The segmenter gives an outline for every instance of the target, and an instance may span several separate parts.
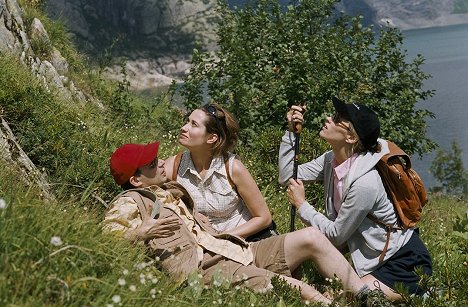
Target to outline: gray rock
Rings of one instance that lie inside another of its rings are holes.
[[[51,63],[55,68],[59,74],[63,75],[67,75],[68,73],[69,65],[67,61],[58,50],[54,47],[53,46],[50,56],[50,61]]]
[[[175,54],[182,53],[190,55],[196,39],[204,46],[215,46],[215,37],[214,26],[211,21],[215,19],[215,10],[216,0],[104,0],[100,1],[88,0],[49,0],[46,4],[47,13],[53,18],[62,18],[75,37],[78,44],[86,50],[100,53],[105,48],[116,42],[127,47],[134,47],[148,54]],[[124,55],[133,58],[139,51],[126,48],[113,51],[120,56]]]
[[[17,167],[21,171],[23,180],[28,184],[36,183],[42,190],[42,196],[47,199],[52,200],[54,199],[54,195],[50,191],[50,186],[47,180],[46,174],[42,173],[33,163],[22,149],[7,122],[0,116],[1,121],[0,126],[0,158],[8,163]]]
[[[30,33],[31,39],[41,40],[50,43],[50,39],[47,32],[44,27],[42,23],[39,19],[35,18],[34,18],[31,24]]]
[[[11,51],[15,53],[20,54],[23,50],[25,45],[27,49],[29,45],[30,47],[29,41],[25,35],[23,31],[24,27],[22,17],[21,18],[22,13],[21,9],[18,4],[15,0],[0,0],[0,51]]]

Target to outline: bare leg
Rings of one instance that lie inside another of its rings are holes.
[[[286,281],[289,285],[295,288],[298,288],[301,294],[302,299],[311,301],[320,302],[329,305],[332,301],[324,296],[312,286],[302,281],[295,279],[294,278],[282,275],[279,275],[279,277]]]
[[[309,227],[287,234],[285,241],[285,255],[286,261],[292,271],[306,260],[311,259],[315,264],[317,268],[323,276],[331,278],[336,275],[342,282],[344,289],[353,293],[357,293],[365,284],[359,277],[344,257],[317,228]]]
[[[361,280],[368,285],[371,290],[378,289],[382,291],[390,300],[398,300],[402,299],[401,295],[396,292],[392,289],[380,281],[370,274],[369,274],[362,277]]]

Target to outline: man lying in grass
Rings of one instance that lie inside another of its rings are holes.
[[[273,288],[271,280],[274,275],[279,276],[290,285],[299,289],[302,299],[330,303],[330,299],[324,296],[312,286],[292,277],[291,273],[306,260],[311,259],[323,276],[331,278],[336,276],[342,281],[344,289],[364,300],[369,290],[367,286],[362,282],[346,260],[319,231],[311,227],[286,234],[272,237],[250,244],[239,237],[224,233],[219,233],[205,220],[200,220],[194,212],[191,198],[183,187],[175,182],[167,182],[163,160],[157,158],[159,142],[148,144],[126,144],[118,148],[112,155],[110,161],[111,172],[115,180],[124,190],[111,205],[104,221],[104,229],[120,235],[133,242],[143,241],[148,245],[150,254],[167,272],[176,277],[184,277],[197,269],[202,276],[205,283],[209,283],[215,275],[220,275],[233,285],[243,285],[255,291],[267,291]]]

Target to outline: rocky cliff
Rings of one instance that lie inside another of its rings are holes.
[[[365,24],[372,24],[396,27],[403,30],[420,28],[444,26],[456,24],[468,23],[468,11],[463,10],[463,6],[468,8],[468,5],[459,5],[464,1],[456,0],[439,0],[437,1],[429,0],[342,0],[340,4],[341,8],[350,15],[363,15]]]
[[[215,30],[217,18],[215,8],[217,0],[48,0],[46,8],[51,17],[63,20],[70,30],[80,48],[96,57],[110,54],[115,61],[125,62],[126,75],[134,89],[149,89],[168,84],[185,76],[190,66],[190,58],[193,48],[197,42],[207,50],[216,48]],[[458,0],[343,0],[337,3],[337,9],[342,10],[351,15],[362,15],[364,25],[373,24],[408,29],[439,26],[461,23],[468,23],[468,13],[455,13],[457,4],[462,8],[467,5],[459,5],[465,1]],[[107,69],[109,78],[122,79],[120,65],[109,65]],[[249,0],[227,0],[230,5],[241,6]],[[291,0],[278,0],[285,5]]]
[[[99,1],[91,0],[48,0],[46,7],[48,13],[52,18],[62,20],[71,31],[77,44],[81,49],[96,57],[103,57],[110,54],[114,63],[125,61],[126,74],[134,89],[147,89],[169,84],[173,80],[184,76],[189,68],[189,63],[193,48],[198,44],[206,50],[214,49],[216,43],[214,26],[216,18],[215,10],[216,0],[103,0]],[[122,78],[120,65],[109,65],[107,69],[108,75],[112,78],[118,79]]]

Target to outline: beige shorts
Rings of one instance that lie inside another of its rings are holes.
[[[199,267],[205,283],[215,282],[216,283],[229,282],[234,286],[238,285],[245,286],[256,291],[263,291],[271,289],[271,278],[276,274],[291,276],[290,270],[286,263],[284,249],[284,239],[286,235],[277,235],[251,244],[254,260],[252,264],[245,266],[241,264],[210,252],[205,252],[204,257]]]

